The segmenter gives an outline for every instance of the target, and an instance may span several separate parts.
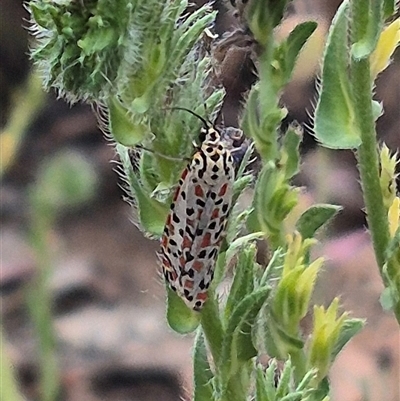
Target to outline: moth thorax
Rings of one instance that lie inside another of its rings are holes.
[[[212,127],[208,127],[206,130],[206,128],[202,128],[200,136],[201,142],[211,144],[216,144],[221,140],[221,136],[219,131]]]

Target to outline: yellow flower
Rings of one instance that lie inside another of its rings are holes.
[[[384,143],[380,151],[380,162],[381,166],[380,177],[380,184],[384,202],[385,207],[388,211],[396,196],[396,180],[397,176],[396,171],[396,166],[398,162],[397,157],[398,157],[397,153],[391,155],[388,147]]]
[[[310,367],[318,368],[318,380],[322,380],[328,373],[330,365],[332,361],[332,353],[344,324],[347,317],[348,317],[347,313],[340,314],[338,313],[339,305],[339,299],[335,298],[327,309],[322,306],[314,306],[313,331],[311,337],[309,356],[309,363]]]
[[[371,78],[375,81],[376,76],[385,69],[386,69],[390,62],[391,57],[400,42],[400,19],[397,19],[388,26],[383,30],[378,41],[376,48],[370,57],[370,62]]]
[[[390,235],[393,239],[395,233],[399,226],[400,220],[400,201],[399,197],[396,197],[393,202],[389,209],[388,214],[389,225]]]

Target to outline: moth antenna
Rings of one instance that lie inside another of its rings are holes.
[[[145,147],[141,145],[136,145],[135,147],[136,149],[140,149],[147,152],[155,154],[155,155],[170,161],[177,161],[181,162],[183,160],[190,161],[190,158],[178,158],[171,156],[165,155],[161,153]]]
[[[186,108],[180,107],[172,107],[171,110],[180,110],[188,112],[198,118],[203,124],[205,129],[208,129],[214,125],[209,121],[208,121],[198,114],[191,110]]]

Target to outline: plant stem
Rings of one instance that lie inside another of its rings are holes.
[[[375,126],[372,114],[372,110],[371,95],[372,91],[369,66],[369,60],[353,61],[354,80],[353,80],[356,110],[358,123],[362,142],[358,150],[358,159],[361,182],[369,227],[375,252],[377,262],[382,276],[385,280],[382,269],[385,262],[385,253],[389,240],[389,231],[388,220],[379,181],[379,160]]]
[[[204,307],[201,313],[201,323],[204,333],[205,337],[207,341],[216,366],[219,366],[221,354],[223,337],[223,329],[221,320],[218,309],[218,305],[214,299],[213,291],[209,290],[209,298]]]
[[[358,150],[358,158],[360,175],[369,228],[370,230],[376,258],[381,275],[386,286],[388,285],[387,280],[383,272],[383,268],[385,261],[385,254],[389,240],[389,231],[388,220],[379,181],[379,161],[376,130],[375,129],[375,122],[372,111],[372,83],[370,73],[370,67],[368,58],[357,60],[352,58],[351,68],[356,118],[362,142]],[[361,39],[365,29],[365,22],[363,18],[363,13],[365,13],[365,5],[363,1],[357,0],[351,2],[352,8],[352,43],[356,43]]]
[[[31,242],[36,253],[38,269],[37,275],[31,286],[28,296],[28,305],[31,317],[34,324],[38,340],[40,367],[40,387],[41,399],[44,401],[53,401],[57,398],[59,391],[59,378],[58,365],[55,347],[55,337],[53,328],[51,308],[51,295],[48,288],[48,276],[51,269],[51,258],[47,238],[50,231],[50,224],[51,217],[42,215],[39,207],[32,200],[33,210],[31,232]]]
[[[307,359],[303,349],[298,349],[298,350],[290,352],[290,355],[294,368],[295,366],[294,375],[296,381],[296,384],[299,384],[304,377],[307,372]]]
[[[248,360],[248,361],[240,363],[235,374],[228,379],[227,385],[220,397],[217,401],[245,401],[248,399],[247,396],[249,390],[252,373],[254,369],[254,363],[252,360]]]

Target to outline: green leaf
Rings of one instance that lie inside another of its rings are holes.
[[[336,149],[350,149],[357,148],[361,142],[360,132],[358,130],[358,126],[355,122],[355,117],[354,102],[351,82],[348,75],[349,61],[349,50],[347,45],[348,37],[348,14],[349,2],[346,0],[340,6],[332,23],[328,37],[324,57],[322,72],[321,88],[315,112],[315,120],[314,129],[316,138],[325,147]]]
[[[282,85],[285,85],[290,79],[298,56],[301,50],[308,39],[313,33],[317,27],[317,23],[314,21],[307,21],[296,26],[285,41],[277,47],[275,56],[278,60],[283,77]]]
[[[268,401],[275,401],[276,387],[275,387],[277,368],[277,363],[276,359],[272,359],[271,361],[270,359],[269,365],[265,373],[266,391],[266,392],[268,396]]]
[[[342,327],[338,338],[335,344],[334,348],[332,352],[332,361],[334,359],[347,343],[351,339],[359,332],[362,330],[365,325],[365,319],[360,319],[353,318],[349,319],[346,319]]]
[[[375,121],[384,114],[384,112],[382,102],[376,101],[377,100],[372,100],[372,110],[373,116]]]
[[[228,297],[224,312],[226,321],[231,315],[234,308],[244,297],[251,293],[254,287],[254,274],[255,262],[256,248],[254,244],[250,244],[246,250],[243,246],[240,253],[238,261],[236,264],[234,279]]]
[[[144,190],[138,178],[134,172],[131,164],[128,152],[128,148],[120,144],[116,144],[116,150],[120,157],[126,176],[126,180],[128,183],[132,193],[135,197],[137,207],[137,211],[140,225],[147,235],[152,236],[161,237],[164,227],[169,208],[165,205],[151,198]]]
[[[388,301],[389,297],[387,296],[390,294],[392,309],[397,316],[400,311],[400,228],[399,226],[390,241],[386,250],[385,254],[386,258],[386,262],[384,266],[383,272],[386,279],[389,290],[382,299]],[[386,302],[385,306],[389,306],[389,302]]]
[[[215,298],[214,292],[211,286],[208,291],[208,299],[205,304],[200,314],[201,316],[201,325],[207,339],[214,363],[218,367],[221,359],[222,342],[225,334],[221,319],[219,310],[219,306]]]
[[[268,397],[267,388],[271,385],[267,381],[264,374],[263,367],[257,365],[256,370],[256,401],[272,401],[275,399]]]
[[[231,244],[235,240],[245,227],[246,224],[252,209],[241,210],[241,206],[239,204],[235,204],[232,211],[230,212],[230,216],[227,227],[225,240],[227,244]],[[222,248],[225,250],[227,247]]]
[[[213,23],[215,18],[216,12],[213,12],[198,18],[185,32],[184,27],[185,29],[188,22],[182,26],[180,30],[181,32],[175,47],[170,57],[174,64],[179,60],[183,60],[179,63],[181,65],[185,57],[203,32],[206,27]],[[196,16],[199,15],[207,10],[207,8],[203,7],[194,13]],[[189,18],[190,22],[194,15]]]
[[[167,285],[167,321],[170,327],[175,331],[181,334],[185,334],[193,332],[198,326],[201,318],[200,313],[193,310],[187,307],[183,300],[172,290]]]
[[[256,321],[258,313],[268,297],[270,291],[270,287],[264,287],[255,291],[251,294],[247,296],[239,302],[229,319],[222,345],[222,351],[219,370],[223,373],[223,379],[224,383],[228,383],[229,377],[233,376],[238,370],[240,364],[257,355],[257,351],[254,347],[251,336],[251,331]]]
[[[374,0],[354,0],[362,3],[362,6],[360,3],[360,10],[363,9],[364,18],[367,19],[363,37],[358,40],[358,42],[354,43],[351,50],[352,56],[357,60],[366,58],[372,53],[376,46],[383,26],[383,2]],[[352,18],[359,18],[359,15],[356,15]]]
[[[284,330],[280,324],[277,318],[274,317],[272,313],[266,317],[267,321],[263,326],[263,331],[264,345],[267,352],[269,356],[279,359],[286,359],[289,353],[293,352],[297,352],[304,347],[304,342],[300,339],[291,335]]]
[[[273,1],[267,0],[250,1],[244,13],[245,15],[247,24],[258,44],[264,47],[271,38],[273,28],[280,24],[287,4],[287,0],[275,0]],[[244,5],[247,2],[243,2]]]
[[[196,336],[195,342],[193,362],[194,362],[194,401],[214,401],[213,392],[213,388],[211,382],[214,376],[211,369],[208,359],[206,346],[204,337],[203,333],[200,329]]]
[[[108,102],[109,128],[110,132],[115,140],[119,143],[125,146],[132,147],[139,143],[150,133],[148,127],[142,122],[135,123],[134,117],[129,115],[128,111],[116,97],[112,97]]]
[[[312,238],[318,229],[319,229],[331,219],[340,211],[342,210],[342,207],[328,204],[317,204],[312,206],[303,213],[297,221],[296,226],[297,231],[301,234],[303,239]]]
[[[285,256],[285,252],[282,248],[278,248],[278,249],[274,251],[262,276],[259,281],[259,285],[260,287],[268,284],[270,279],[276,279],[281,277],[284,261]]]
[[[301,126],[296,123],[292,123],[289,127],[284,137],[283,141],[283,145],[281,151],[282,155],[281,159],[281,163],[284,167],[285,173],[285,178],[290,179],[296,175],[299,171],[300,159],[300,154],[299,147],[301,143],[303,136],[303,132]]]
[[[226,260],[230,260],[239,249],[246,245],[250,242],[260,239],[264,238],[264,234],[261,232],[255,232],[238,238],[230,244],[228,249],[226,252]]]
[[[279,399],[284,397],[289,391],[290,393],[290,382],[292,377],[293,371],[292,363],[290,357],[285,363],[283,370],[280,377],[278,385],[276,391],[276,395]]]
[[[220,252],[219,252],[215,267],[214,276],[211,286],[214,288],[221,282],[224,277],[225,273],[226,263],[226,252],[222,251]]]
[[[262,231],[266,236],[270,236],[270,239],[274,246],[281,238],[282,222],[296,202],[297,198],[293,198],[294,192],[290,190],[289,185],[282,179],[284,173],[277,168],[273,162],[264,165],[257,182],[253,202],[254,212],[250,214],[248,221],[249,228],[253,230]]]
[[[141,186],[146,193],[151,194],[150,197],[154,198],[153,192],[162,185],[166,185],[164,183],[160,183],[160,179],[157,175],[154,168],[155,160],[155,156],[153,153],[143,150],[140,155],[138,152],[137,157],[139,158],[138,167],[138,174],[140,177]],[[169,187],[165,186],[165,189],[170,189]],[[136,165],[136,160],[134,162]]]
[[[50,13],[49,12],[51,5],[49,4],[43,5],[45,4],[34,4],[36,3],[32,1],[30,2],[29,3],[29,8],[32,14],[34,21],[41,27],[47,29],[51,29],[54,25],[54,23]]]
[[[384,19],[386,19],[392,16],[394,13],[396,9],[396,0],[383,0],[383,14]]]
[[[317,389],[313,392],[313,396],[312,400],[316,400],[329,401],[329,397],[327,397],[330,392],[330,385],[329,381],[327,377],[325,377],[319,384]]]
[[[132,172],[130,182],[136,196],[137,206],[140,225],[141,225],[146,233],[150,236],[161,237],[164,229],[168,208],[163,204],[149,197],[143,190],[135,176]]]
[[[130,106],[133,112],[138,115],[143,115],[148,111],[151,106],[152,99],[153,95],[152,90],[153,86],[149,84],[146,89],[146,90],[142,95],[137,97],[132,101]]]

